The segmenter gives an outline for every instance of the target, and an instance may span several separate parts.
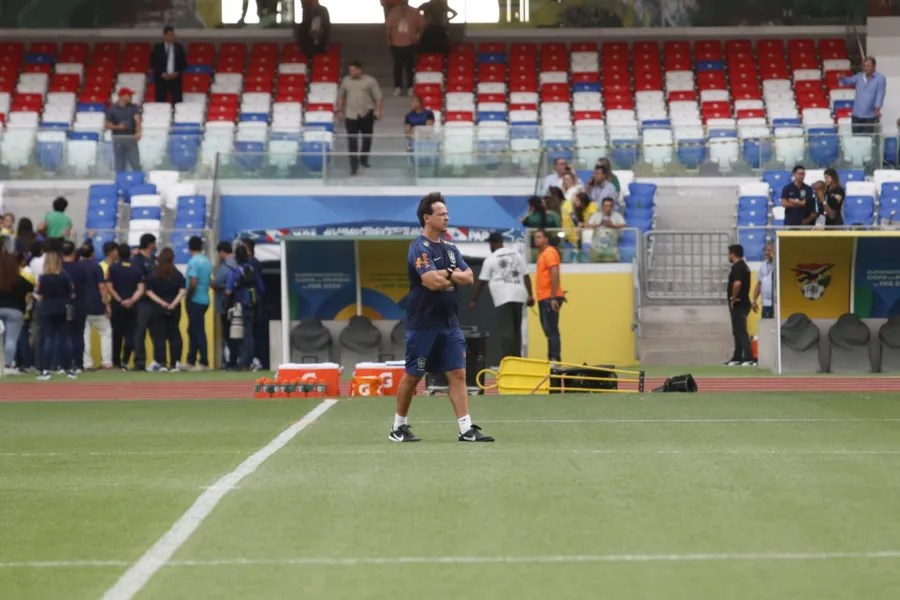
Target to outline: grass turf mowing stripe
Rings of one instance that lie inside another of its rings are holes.
[[[127,600],[134,597],[160,568],[166,565],[173,555],[190,537],[226,494],[236,486],[243,479],[254,472],[260,465],[290,442],[295,436],[320,417],[338,401],[327,398],[311,411],[300,421],[290,426],[264,447],[248,458],[235,469],[218,480],[203,493],[190,508],[143,556],[126,571],[113,587],[109,588],[103,596],[103,600]]]
[[[703,562],[726,561],[804,561],[900,559],[900,551],[894,550],[878,551],[834,552],[710,553],[664,554],[549,555],[545,556],[432,556],[321,558],[311,557],[262,559],[240,558],[227,559],[170,561],[160,565],[170,568],[189,567],[245,566],[302,566],[325,567],[352,567],[368,565],[381,566],[447,564],[548,564],[622,562]],[[120,566],[129,564],[123,561],[47,561],[43,562],[0,562],[0,568],[80,568]]]

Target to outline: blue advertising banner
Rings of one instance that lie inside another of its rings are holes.
[[[900,314],[900,238],[859,238],[857,244],[854,271],[853,313],[862,318],[886,318],[895,314]]]
[[[354,248],[354,242],[350,241],[329,240],[310,243],[288,244],[286,249],[289,283],[291,294],[291,313],[294,319],[314,317],[324,320],[333,320],[348,307],[352,307],[354,314],[356,305],[356,272]]]

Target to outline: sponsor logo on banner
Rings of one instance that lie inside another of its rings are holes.
[[[780,317],[785,318],[795,313],[802,313],[813,319],[835,319],[849,312],[851,307],[851,277],[853,261],[853,239],[832,237],[784,237],[779,240],[780,249],[778,282],[781,304],[778,308]]]
[[[238,235],[238,239],[243,238],[253,239],[257,244],[278,244],[283,237],[390,237],[417,237],[421,232],[421,228],[414,226],[385,226],[334,226],[287,228],[271,230],[257,230],[245,231]],[[491,233],[497,231],[492,229],[454,228],[450,227],[445,236],[448,241],[459,242],[486,242]],[[499,231],[507,241],[517,241],[523,238],[522,231],[512,229]]]
[[[854,274],[853,313],[862,318],[886,318],[895,314],[900,314],[900,237],[885,237],[883,238],[862,238],[858,240],[857,245]]]

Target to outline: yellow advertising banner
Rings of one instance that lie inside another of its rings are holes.
[[[778,308],[780,318],[784,319],[794,313],[805,313],[810,319],[824,318],[835,319],[851,310],[851,305],[854,240],[850,238],[824,237],[779,237],[780,250],[778,267],[781,304]]]

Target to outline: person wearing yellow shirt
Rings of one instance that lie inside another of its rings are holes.
[[[591,216],[597,212],[597,206],[585,192],[580,192],[564,202],[561,207],[562,225],[566,233],[566,238],[574,247],[576,256],[580,255],[581,243],[581,230],[588,222]]]
[[[12,213],[4,213],[0,219],[0,235],[9,236],[15,236],[15,232],[14,228],[15,224],[15,215]]]

